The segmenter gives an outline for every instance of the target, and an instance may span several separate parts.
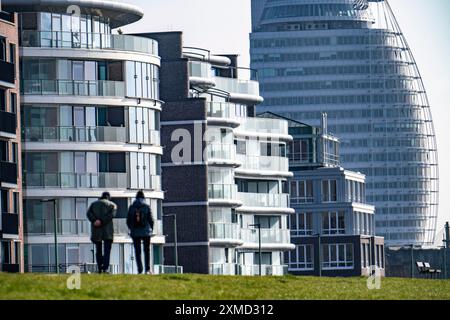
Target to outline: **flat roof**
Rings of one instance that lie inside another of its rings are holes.
[[[143,10],[137,6],[113,0],[1,0],[2,6],[6,11],[15,12],[41,12],[64,13],[71,13],[70,6],[79,6],[82,15],[90,15],[106,17],[110,19],[112,28],[116,28],[133,23],[140,20],[144,14]]]

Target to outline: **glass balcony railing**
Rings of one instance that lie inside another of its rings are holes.
[[[123,127],[75,127],[27,127],[23,129],[23,141],[28,142],[42,142],[47,141],[70,142],[118,142],[127,143],[127,128]]]
[[[27,30],[21,32],[21,47],[28,47],[53,48],[69,48],[92,49],[107,49],[121,51],[126,51],[144,53],[155,55],[158,56],[158,45],[157,41],[148,38],[126,35],[101,34],[97,33],[79,32],[62,32],[40,31],[33,31]]]
[[[12,134],[15,135],[16,133],[17,123],[17,119],[16,114],[0,110],[0,132],[4,132],[8,134]]]
[[[57,230],[57,234],[62,235],[69,235],[90,236],[91,232],[91,224],[89,220],[85,219],[57,219],[56,224]],[[26,229],[28,234],[33,235],[39,235],[54,234],[55,230],[55,224],[54,220],[50,219],[26,219]],[[114,234],[119,235],[128,235],[129,231],[126,223],[126,219],[114,219],[113,222],[114,230]]]
[[[284,229],[272,228],[274,229],[261,229],[261,242],[264,243],[278,243],[276,244],[290,243],[290,230]],[[241,232],[243,240],[248,243],[259,243],[259,229],[242,229]]]
[[[213,118],[223,118],[230,119],[241,118],[245,118],[247,114],[241,114],[245,111],[244,110],[241,106],[236,104],[225,102],[209,102],[208,105],[208,112],[207,116]]]
[[[250,156],[242,155],[238,154],[236,159],[243,164],[240,168],[241,169],[259,171],[270,171],[285,172],[289,172],[289,161],[286,157],[263,156]]]
[[[286,265],[261,265],[261,275],[264,276],[282,276],[287,274],[288,270],[288,266]],[[260,266],[258,265],[239,265],[239,273],[240,275],[249,276],[255,276],[259,275]]]
[[[121,81],[86,81],[64,80],[22,80],[22,84],[21,88],[22,94],[37,95],[64,95],[87,96],[100,96],[121,97],[125,97],[125,83]]]
[[[289,208],[289,194],[276,194],[254,193],[248,193],[238,192],[238,199],[244,203],[244,206],[255,207],[266,207],[285,208]]]
[[[81,174],[77,173],[24,173],[24,183],[27,188],[81,188],[90,189],[101,188],[124,189],[128,188],[128,177],[127,173],[85,173]]]
[[[209,226],[209,237],[212,239],[239,239],[241,238],[240,231],[240,227],[238,224],[226,223],[210,223]]]
[[[210,274],[213,275],[237,275],[238,273],[238,266],[237,264],[229,263],[212,263],[214,264],[210,264]]]
[[[225,200],[232,200],[236,199],[237,195],[237,185],[233,184],[209,184],[208,189],[208,195],[210,199]]]
[[[257,81],[232,78],[220,77],[214,77],[216,85],[216,89],[230,93],[258,96],[260,95],[259,88],[259,84]]]
[[[189,77],[207,78],[209,79],[213,77],[213,73],[212,71],[211,64],[204,62],[195,61],[190,61],[188,64]]]
[[[241,125],[238,129],[238,131],[246,131],[262,133],[271,134],[279,134],[288,135],[288,122],[283,120],[264,118],[255,118],[249,117],[242,120]]]
[[[236,159],[236,146],[233,144],[228,144],[215,143],[211,144],[208,144],[207,148],[207,152],[208,160],[214,160],[212,159],[221,160],[235,161]]]

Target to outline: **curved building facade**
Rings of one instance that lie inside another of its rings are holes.
[[[414,244],[420,245],[433,244],[435,235],[438,204],[438,163],[436,142],[430,108],[422,80],[413,56],[404,36],[387,1],[378,0],[252,0],[252,23],[251,46],[252,68],[258,69],[262,95],[265,99],[259,110],[271,111],[284,116],[318,126],[322,112],[328,113],[329,131],[341,139],[342,165],[348,169],[364,173],[367,177],[367,202],[376,205],[376,233],[385,238],[387,245]]]
[[[160,115],[162,103],[159,99],[159,76],[160,60],[157,41],[126,35],[112,34],[111,29],[142,19],[142,12],[135,7],[111,1],[23,1],[3,1],[3,6],[19,12],[19,26],[21,53],[22,129],[22,155],[23,161],[26,271],[51,272],[55,266],[54,236],[56,232],[58,245],[58,267],[63,271],[65,266],[78,264],[95,270],[94,249],[90,241],[90,225],[86,218],[87,207],[105,191],[109,191],[118,208],[115,220],[115,240],[112,250],[111,273],[135,273],[134,252],[126,223],[127,210],[138,190],[144,190],[156,222],[155,235],[152,239],[152,257],[154,265],[162,265],[162,247],[164,240],[162,233],[162,209],[161,172]]]

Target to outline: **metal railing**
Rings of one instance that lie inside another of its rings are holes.
[[[252,170],[259,171],[259,170],[266,171],[289,172],[289,162],[288,158],[283,157],[267,156],[255,156],[241,155],[237,155],[237,160],[243,164],[240,169]]]
[[[237,195],[237,185],[233,184],[209,184],[208,187],[208,195],[210,199],[218,199],[231,200],[236,199]]]
[[[158,54],[158,42],[152,39],[128,35],[102,34],[98,33],[80,32],[43,31],[30,31],[29,30],[21,32],[21,47],[28,47],[53,48],[69,48],[92,49],[109,49],[119,51],[127,51],[151,54],[157,56]]]
[[[210,239],[240,239],[241,237],[240,227],[238,224],[228,223],[210,223],[209,226],[209,235]]]
[[[0,60],[0,70],[2,70],[2,72],[0,72],[0,81],[6,82],[12,85],[16,84],[15,83],[16,75],[16,64],[12,63],[2,60]]]
[[[179,267],[174,266],[160,265],[154,265],[153,268],[153,272],[155,275],[162,274],[183,274],[184,271],[182,266],[177,266]]]
[[[125,82],[121,81],[111,81],[99,80],[95,81],[81,80],[22,80],[21,90],[22,94],[39,95],[64,95],[87,96],[100,96],[121,97],[125,97]]]
[[[237,198],[244,203],[244,206],[255,207],[263,207],[284,208],[289,208],[289,194],[275,194],[255,193],[251,193],[237,192]]]
[[[15,184],[13,185],[17,184],[18,177],[18,173],[17,164],[15,163],[10,162],[0,161],[0,181],[4,183]]]
[[[276,244],[290,243],[290,230],[284,229],[272,228],[274,229],[261,229],[261,242],[264,243],[278,243]],[[259,233],[258,229],[242,229],[241,232],[243,240],[247,243],[259,243]]]
[[[83,188],[90,189],[101,188],[124,189],[128,188],[128,173],[85,173],[81,174],[77,173],[24,173],[23,177],[24,179],[24,185],[29,188]]]
[[[98,126],[94,127],[89,127],[61,126],[59,127],[27,127],[23,128],[23,140],[27,142],[40,142],[47,141],[70,142],[120,142],[127,143],[127,127]]]
[[[189,77],[205,78],[209,79],[213,77],[213,73],[211,68],[211,64],[206,62],[194,61],[189,61],[188,65]]]
[[[81,273],[96,273],[98,269],[97,268],[97,264],[93,263],[76,263],[70,264],[62,263],[57,265],[53,264],[31,264],[25,266],[25,272],[32,273],[39,273],[56,274],[58,270],[60,274],[61,273],[68,273],[70,267],[78,267]],[[112,274],[120,274],[120,265],[110,265],[109,272]]]
[[[0,229],[0,233],[12,235],[19,235],[19,215],[15,213],[8,213],[2,212],[0,218],[1,222]]]

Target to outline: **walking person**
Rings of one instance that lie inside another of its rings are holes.
[[[130,235],[133,240],[137,265],[139,274],[143,273],[144,269],[141,258],[142,246],[143,243],[144,250],[145,274],[151,274],[150,251],[150,240],[153,232],[154,222],[150,206],[145,201],[145,196],[143,191],[139,191],[136,196],[136,199],[133,204],[129,207],[127,219],[127,225],[130,230]]]
[[[114,233],[113,218],[115,217],[117,210],[117,206],[111,201],[111,197],[108,192],[104,192],[99,200],[91,204],[88,210],[87,215],[88,220],[91,222],[91,241],[96,245],[96,257],[99,273],[108,273],[110,265],[110,256]]]

